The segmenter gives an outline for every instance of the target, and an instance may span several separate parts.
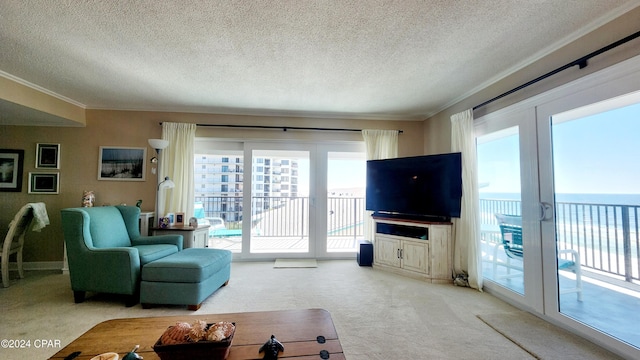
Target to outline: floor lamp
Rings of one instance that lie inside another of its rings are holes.
[[[157,182],[155,204],[155,214],[156,218],[155,225],[160,228],[161,224],[160,219],[165,214],[160,215],[159,199],[160,189],[166,189],[175,187],[174,182],[167,176],[161,179],[161,154],[162,150],[168,147],[169,141],[162,139],[149,139],[148,141],[150,146],[156,150],[158,167],[157,172]]]

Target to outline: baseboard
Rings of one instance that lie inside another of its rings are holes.
[[[58,270],[63,271],[63,261],[49,261],[47,262],[23,262],[23,269],[29,271],[43,271]],[[14,261],[9,264],[9,271],[17,271],[17,265]]]

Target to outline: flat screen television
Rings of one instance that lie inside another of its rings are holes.
[[[437,221],[448,221],[452,217],[460,217],[462,190],[462,176],[461,153],[442,154],[367,161],[366,210],[374,211],[376,215],[411,219],[414,218]]]

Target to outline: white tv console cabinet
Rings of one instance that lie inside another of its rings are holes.
[[[445,283],[452,282],[452,224],[448,222],[427,222],[411,220],[390,219],[374,216],[376,228],[374,247],[374,268],[390,271],[399,274],[435,283]]]

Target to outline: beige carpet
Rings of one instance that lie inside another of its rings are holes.
[[[608,359],[620,359],[616,355],[591,343],[587,340],[572,334],[531,314],[522,311],[514,313],[486,314],[476,316],[494,330],[501,334],[537,359],[578,359],[582,360],[607,358]]]
[[[274,268],[317,268],[317,263],[316,259],[276,259],[274,264]]]
[[[110,319],[156,316],[184,315],[186,320],[201,314],[208,314],[314,308],[325,308],[332,316],[346,359],[357,360],[459,359],[464,360],[529,360],[535,358],[513,342],[488,326],[477,315],[494,321],[493,314],[507,313],[527,317],[525,313],[489,294],[449,284],[433,284],[358,265],[355,260],[318,261],[318,268],[296,269],[273,269],[274,261],[254,262],[233,262],[230,283],[206,299],[198,311],[190,311],[184,306],[159,306],[144,310],[140,305],[125,307],[123,298],[104,294],[90,294],[84,303],[74,304],[69,276],[58,272],[27,271],[24,279],[17,279],[13,271],[10,288],[0,288],[0,339],[32,339],[32,347],[28,349],[0,349],[0,360],[47,359],[97,323]],[[586,343],[584,359],[613,359],[612,354],[603,355],[603,350]],[[532,322],[523,332],[544,334],[548,333],[545,323]],[[34,338],[60,341],[57,347],[33,347]],[[561,359],[569,358],[576,345],[569,343],[570,349],[550,358]],[[552,344],[555,336],[545,336],[542,342]],[[528,323],[511,319],[508,323]],[[131,339],[131,348],[138,343]],[[112,350],[106,345],[103,352]],[[88,353],[82,359],[89,359]]]

